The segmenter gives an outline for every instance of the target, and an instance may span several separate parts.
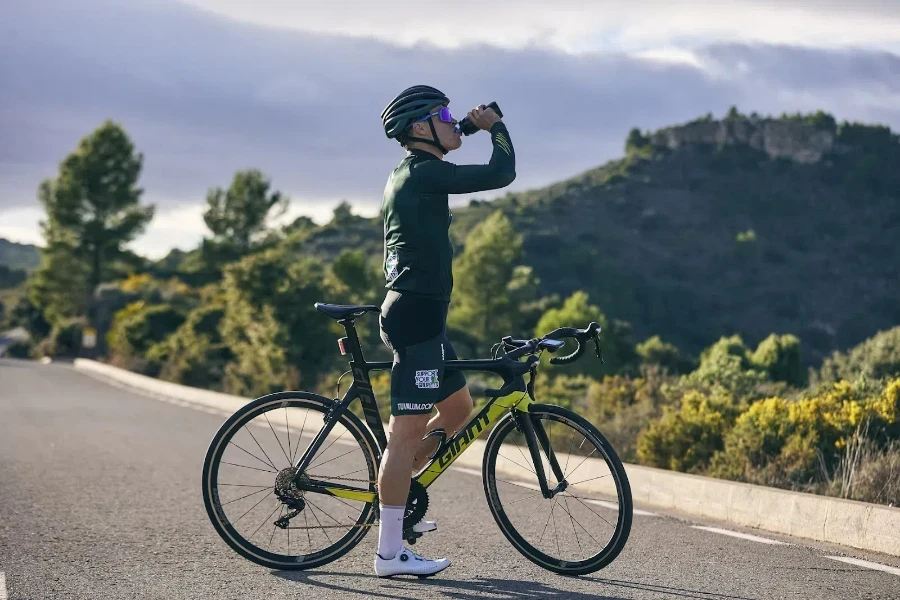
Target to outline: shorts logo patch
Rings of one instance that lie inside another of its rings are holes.
[[[438,369],[432,370],[419,370],[415,372],[416,382],[416,388],[435,389],[440,387],[438,379]]]
[[[403,411],[416,410],[429,410],[433,407],[433,403],[398,403],[397,406],[398,409]]]

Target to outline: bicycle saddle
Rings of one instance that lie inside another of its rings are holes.
[[[317,302],[314,307],[321,312],[336,320],[340,320],[359,317],[368,312],[380,312],[380,307],[372,305],[342,305],[322,303]]]

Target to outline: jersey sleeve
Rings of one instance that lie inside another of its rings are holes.
[[[445,161],[428,161],[419,165],[417,169],[429,191],[437,193],[460,194],[501,188],[510,184],[516,178],[515,165],[515,153],[508,130],[502,121],[498,121],[490,128],[493,150],[490,160],[487,164],[476,164],[458,165]]]

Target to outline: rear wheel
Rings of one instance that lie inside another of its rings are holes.
[[[623,465],[608,441],[591,423],[569,410],[556,406],[531,404],[527,413],[519,413],[520,417],[530,418],[538,438],[547,441],[563,476],[560,481],[555,474],[545,449],[540,449],[540,457],[549,489],[564,488],[551,498],[544,498],[540,488],[534,462],[524,434],[519,428],[512,413],[499,422],[486,444],[483,467],[484,486],[491,513],[504,535],[521,554],[543,568],[562,574],[581,575],[599,570],[614,560],[625,546],[631,529],[633,511],[631,491]]]
[[[321,566],[342,557],[361,541],[376,520],[377,507],[371,502],[355,501],[292,488],[290,483],[295,473],[294,467],[322,426],[333,401],[318,395],[304,392],[279,392],[258,399],[241,408],[225,422],[212,439],[203,467],[202,486],[205,507],[215,529],[231,548],[249,560],[272,569],[295,570]],[[311,460],[305,474],[316,480],[350,485],[361,490],[376,492],[378,447],[370,432],[354,414],[345,411]]]

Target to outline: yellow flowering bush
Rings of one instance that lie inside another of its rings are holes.
[[[887,432],[886,438],[897,437],[897,425],[900,414],[900,378],[886,384],[882,392],[874,396],[846,381],[840,381],[820,394],[795,401],[774,397],[755,402],[735,420],[734,427],[725,435],[723,451],[712,458],[710,471],[711,475],[771,485],[786,486],[810,481],[820,475],[824,466],[826,474],[834,471],[843,451],[864,420],[869,420],[870,433]]]

